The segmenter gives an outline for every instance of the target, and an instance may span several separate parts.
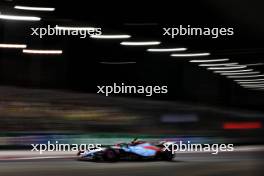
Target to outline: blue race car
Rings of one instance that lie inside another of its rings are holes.
[[[143,141],[139,141],[135,139],[130,143],[120,143],[115,145],[102,147],[94,150],[79,151],[77,155],[79,160],[94,161],[110,161],[112,162],[122,160],[138,161],[143,160],[150,160],[171,161],[173,160],[174,156],[170,151],[165,150],[164,145],[167,142],[162,142],[155,144],[149,142]]]

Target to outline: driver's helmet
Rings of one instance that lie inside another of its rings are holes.
[[[114,145],[117,145],[115,146],[122,147],[127,147],[129,145],[126,143],[119,143]]]
[[[140,141],[136,139],[137,140],[133,140],[131,143],[131,145],[134,145],[132,146],[137,145],[144,143],[144,141]]]

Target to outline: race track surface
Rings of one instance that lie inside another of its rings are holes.
[[[77,176],[87,175],[92,176],[162,176],[166,175],[171,176],[242,176],[263,176],[264,166],[263,151],[245,151],[243,152],[235,152],[221,153],[217,155],[213,155],[208,153],[179,153],[173,162],[118,162],[114,163],[94,162],[90,162],[78,161],[74,158],[50,158],[28,159],[0,161],[0,175],[3,176],[68,176],[72,175]]]

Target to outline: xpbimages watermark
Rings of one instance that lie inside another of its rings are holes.
[[[106,96],[108,96],[112,94],[145,94],[145,96],[151,96],[154,94],[164,94],[168,93],[168,86],[140,86],[126,85],[123,83],[119,84],[115,83],[112,85],[97,86],[98,90],[97,93],[99,94],[103,94]]]
[[[206,27],[193,27],[190,25],[178,25],[180,26],[176,26],[167,28],[163,28],[163,35],[166,36],[171,36],[169,37],[174,38],[177,36],[208,36],[212,38],[217,38],[221,36],[230,36],[234,35],[234,28],[229,28],[231,27],[226,28],[222,27],[220,28],[216,27],[212,28]]]
[[[32,149],[30,150],[33,152],[38,152],[41,154],[43,154],[43,152],[52,152],[56,151],[73,152],[83,151],[88,150],[88,151],[97,149],[101,149],[102,145],[103,144],[67,144],[59,143],[59,141],[56,141],[52,143],[51,141],[48,141],[47,144],[31,144]]]
[[[80,38],[84,38],[88,37],[92,35],[102,35],[102,30],[101,28],[85,27],[61,27],[57,25],[53,27],[49,25],[47,27],[35,28],[30,28],[31,30],[31,36],[36,36],[40,38],[42,38],[46,36],[77,36]]]
[[[189,141],[186,143],[182,143],[184,142],[180,141],[176,143],[166,143],[165,142],[163,151],[168,151],[174,154],[178,152],[209,152],[212,154],[217,154],[220,152],[229,152],[234,151],[234,145],[232,144],[194,144]]]

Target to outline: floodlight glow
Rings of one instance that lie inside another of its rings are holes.
[[[120,44],[126,46],[143,46],[154,45],[158,45],[162,42],[156,41],[136,41],[138,42],[134,41],[128,42],[129,41],[125,42],[121,42]]]
[[[248,66],[259,66],[264,65],[264,63],[257,63],[253,64],[245,64]]]
[[[91,35],[90,38],[101,39],[124,39],[131,38],[131,36],[129,35]]]
[[[245,82],[239,82],[239,81],[236,83],[241,84],[264,84],[264,81],[259,81],[249,82],[251,81]]]
[[[26,48],[27,46],[28,45],[22,44],[0,44],[0,48]]]
[[[242,69],[248,67],[246,66],[233,66],[231,67],[210,67],[206,69],[211,70],[227,70],[238,69]]]
[[[40,17],[28,16],[24,16],[10,15],[6,15],[0,14],[0,19],[8,20],[12,20],[25,21],[40,21],[41,19]]]
[[[240,64],[238,63],[221,63],[219,64],[199,64],[199,66],[204,67],[208,67],[221,66],[234,66]]]
[[[248,75],[246,76],[226,76],[229,78],[249,78],[260,77],[264,77],[264,75]]]
[[[235,80],[233,81],[240,82],[249,82],[260,81],[264,81],[264,79],[245,79],[241,80]]]
[[[151,48],[146,50],[149,52],[172,52],[181,51],[185,51],[188,49],[186,48]]]
[[[211,59],[209,60],[191,60],[188,62],[195,63],[205,63],[210,62],[208,63],[213,62],[218,62],[229,61],[229,59]]]
[[[238,70],[224,71],[214,71],[214,73],[237,73],[250,72],[254,70],[252,69],[245,69],[243,70]]]
[[[264,88],[264,84],[260,84],[262,85],[240,85],[243,87],[256,88]]]
[[[54,11],[55,9],[56,8],[48,7],[36,7],[22,6],[20,6],[18,5],[13,8],[23,10],[38,11]]]
[[[93,27],[77,27],[63,26],[55,26],[55,29],[61,30],[76,31],[84,31],[95,30],[95,28]]]
[[[257,74],[261,73],[258,71],[254,71],[256,72],[251,72],[237,73],[220,73],[220,74],[225,76],[238,75],[248,75]]]
[[[23,49],[23,53],[32,54],[61,54],[64,52],[61,50],[43,50],[29,49]]]
[[[204,56],[208,56],[211,54],[209,53],[184,53],[180,54],[171,54],[171,57],[197,57]]]

